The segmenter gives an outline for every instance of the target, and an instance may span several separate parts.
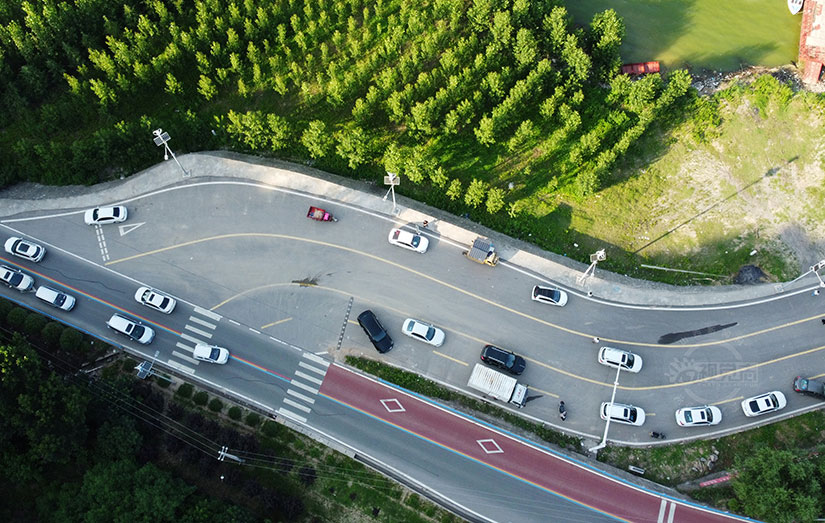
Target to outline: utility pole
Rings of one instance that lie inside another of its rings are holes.
[[[394,215],[398,214],[395,195],[394,191],[394,187],[400,184],[400,179],[397,174],[388,171],[386,176],[384,176],[384,184],[390,186],[389,190],[388,190],[383,199],[385,202],[390,194],[392,195],[393,208],[392,213]]]
[[[619,376],[622,369],[620,365],[618,365],[613,390],[610,402],[608,408],[608,414],[602,440],[598,445],[589,449],[589,452],[595,452],[600,449],[606,446],[607,437],[611,418],[609,414],[612,410],[619,381]]]
[[[606,254],[604,248],[595,253],[590,255],[590,259],[591,263],[590,265],[583,274],[577,277],[577,285],[583,285],[587,278],[594,275],[596,266],[599,261],[604,261],[606,258]]]
[[[228,448],[227,446],[222,446],[221,450],[219,451],[218,458],[219,461],[224,461],[225,457],[238,463],[244,463],[244,460],[227,452]]]
[[[158,146],[163,146],[165,150],[164,155],[164,160],[168,160],[170,154],[174,160],[183,172],[183,177],[189,177],[190,173],[182,166],[168,145],[170,138],[169,134],[159,128],[153,131],[154,136],[155,134],[154,143]]]

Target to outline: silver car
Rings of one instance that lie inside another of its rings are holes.
[[[38,244],[18,237],[9,237],[4,245],[4,249],[8,253],[33,262],[40,262],[44,256],[46,251],[45,248]]]
[[[445,333],[440,329],[428,323],[407,317],[402,326],[402,331],[405,335],[434,346],[438,347],[442,345],[445,339]]]
[[[23,273],[19,270],[6,266],[0,266],[0,280],[8,286],[19,291],[23,292],[31,290],[34,285],[34,281],[33,277]]]
[[[202,343],[197,343],[193,352],[193,357],[198,360],[218,364],[227,364],[230,355],[227,349],[213,345]]]
[[[76,302],[74,297],[65,293],[46,286],[40,286],[37,290],[35,294],[36,297],[57,308],[66,311],[70,311],[74,306]]]
[[[153,339],[155,334],[153,329],[139,322],[115,313],[107,322],[108,327],[127,336],[141,344],[149,344]]]
[[[85,211],[84,216],[84,220],[87,225],[99,225],[122,222],[127,219],[128,213],[125,206],[108,206],[106,207],[99,207]]]
[[[151,308],[155,309],[166,314],[170,314],[174,309],[176,305],[176,301],[177,300],[148,287],[144,286],[137,290],[134,297],[136,301]]]

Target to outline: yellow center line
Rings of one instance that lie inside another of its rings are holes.
[[[459,364],[466,366],[470,365],[469,364],[465,362],[447,355],[438,351],[433,350],[432,352],[435,354]]]
[[[269,327],[281,324],[292,320],[291,316],[290,318],[286,318],[267,324],[262,326],[261,329],[265,329]]]
[[[529,386],[529,390],[538,392],[544,395],[550,396],[556,398],[557,400],[560,396],[551,392],[536,388],[537,387]]]
[[[726,400],[724,400],[711,404],[716,406],[728,403],[737,401],[741,401],[745,397],[743,396],[738,396],[740,397],[733,398]]]

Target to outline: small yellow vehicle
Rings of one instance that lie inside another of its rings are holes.
[[[480,263],[492,266],[495,266],[499,260],[499,256],[496,252],[493,243],[488,239],[479,237],[475,239],[472,248],[468,251],[464,251],[463,253],[467,258]]]

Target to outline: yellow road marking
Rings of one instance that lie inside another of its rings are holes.
[[[550,396],[554,398],[558,399],[560,396],[551,392],[540,389],[532,386],[528,386],[529,391],[535,391],[540,393],[544,395]]]
[[[432,352],[435,354],[465,366],[468,366],[469,364],[465,362],[447,355],[438,351],[433,350]]]
[[[716,406],[728,403],[737,401],[741,401],[745,397],[743,396],[738,396],[740,397],[733,398],[726,400],[724,400],[711,404]]]
[[[286,318],[267,324],[262,326],[261,329],[265,329],[269,327],[281,324],[292,320],[291,316],[290,318]]]

